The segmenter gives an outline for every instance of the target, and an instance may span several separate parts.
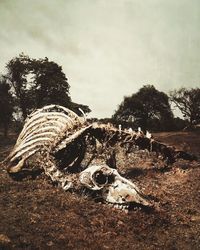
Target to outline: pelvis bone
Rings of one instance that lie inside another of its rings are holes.
[[[144,196],[139,190],[137,186],[125,178],[120,175],[116,169],[113,169],[105,165],[101,166],[94,165],[89,167],[80,174],[80,180],[81,184],[91,190],[96,191],[98,190],[101,191],[102,199],[107,203],[111,204],[116,205],[120,208],[128,208],[132,204],[140,204],[144,206],[150,206],[150,204]]]

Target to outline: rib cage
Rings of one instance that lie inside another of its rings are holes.
[[[45,147],[47,148],[51,148],[58,143],[61,137],[67,137],[68,134],[77,128],[81,127],[85,122],[83,118],[78,116],[77,114],[70,110],[64,107],[56,105],[48,105],[43,108],[39,109],[34,112],[26,119],[24,127],[19,136],[14,148],[8,157],[8,159],[13,166],[13,163],[17,163],[27,160],[31,156],[41,150]]]

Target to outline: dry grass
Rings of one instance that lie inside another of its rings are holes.
[[[142,154],[138,158],[131,154],[126,157],[123,152],[119,152],[118,158],[118,165],[125,176],[138,184],[143,191],[157,202],[159,209],[153,211],[135,210],[131,211],[127,214],[95,202],[93,200],[82,195],[63,191],[51,184],[47,177],[42,174],[33,179],[27,178],[20,181],[15,181],[10,178],[2,166],[0,170],[0,222],[0,243],[1,249],[199,249],[200,243],[200,212],[199,208],[200,200],[200,181],[200,168],[199,163],[195,162],[180,161],[175,163],[170,169],[163,169],[161,162],[152,155]],[[157,138],[162,141],[182,148],[185,144],[193,152],[199,153],[200,139],[200,135],[186,132],[178,133],[162,133],[153,135]],[[0,156],[2,160],[10,149],[15,138],[12,136],[10,140],[1,140],[0,147]]]

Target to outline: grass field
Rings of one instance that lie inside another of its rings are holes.
[[[121,151],[117,157],[119,169],[123,175],[130,179],[140,187],[144,193],[155,200],[157,208],[151,211],[135,210],[126,213],[96,202],[82,195],[64,191],[53,185],[43,173],[33,178],[28,177],[20,181],[15,181],[9,177],[2,164],[0,172],[0,249],[135,249],[200,249],[200,162],[191,162],[180,160],[167,169],[163,168],[162,164],[151,155],[142,157],[136,162],[132,160],[132,155],[125,156]],[[192,132],[174,132],[172,133],[155,133],[154,137],[158,140],[193,153],[199,156],[200,150],[200,135]],[[0,136],[0,160],[4,159],[14,144],[16,138],[16,134],[11,134],[8,140]]]

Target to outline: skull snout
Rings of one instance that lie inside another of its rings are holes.
[[[141,193],[128,183],[124,183],[123,181],[118,180],[110,186],[108,191],[107,194],[106,200],[111,203],[126,204],[136,203],[141,204],[145,206],[149,206],[149,204],[147,200],[145,199]]]

